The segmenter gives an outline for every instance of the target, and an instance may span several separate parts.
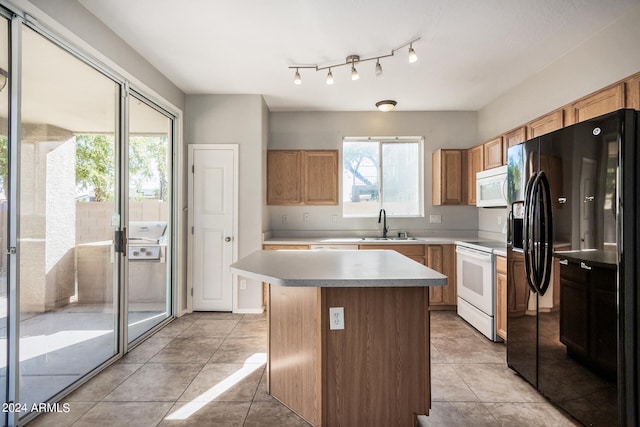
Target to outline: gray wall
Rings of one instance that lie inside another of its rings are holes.
[[[477,141],[476,112],[275,112],[270,114],[270,128],[269,149],[338,149],[341,153],[343,136],[423,136],[425,141],[424,150],[425,190],[424,195],[426,219],[431,214],[442,214],[442,224],[429,224],[425,218],[389,218],[390,230],[407,230],[417,232],[441,231],[455,229],[477,230],[477,210],[473,207],[434,207],[431,203],[431,153],[439,148],[468,148]],[[342,205],[335,206],[269,206],[269,228],[275,235],[291,231],[330,230],[355,230],[377,232],[379,227],[375,219],[342,218]],[[309,212],[310,222],[303,222],[303,212]],[[287,224],[282,223],[282,215],[287,215]],[[340,174],[340,189],[342,185],[342,174]],[[335,214],[338,221],[332,222]]]
[[[640,5],[619,20],[585,42],[556,62],[501,96],[478,111],[478,142],[491,138],[556,109],[601,88],[640,71],[640,50],[637,45],[640,40]]]
[[[264,167],[266,154],[266,106],[261,95],[188,95],[186,99],[184,136],[187,144],[239,144],[239,234],[236,238],[239,258],[245,256],[252,252],[261,248],[263,225],[265,221],[264,204]],[[262,308],[262,291],[260,282],[247,280],[247,289],[238,291],[237,299],[239,310],[253,310]]]

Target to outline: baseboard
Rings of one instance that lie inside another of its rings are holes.
[[[257,309],[238,309],[234,311],[233,312],[233,313],[240,314],[261,314],[265,311],[263,309],[259,308]]]

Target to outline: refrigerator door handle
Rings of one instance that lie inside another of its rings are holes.
[[[543,255],[540,261],[540,269],[542,273],[539,284],[540,294],[543,296],[549,287],[551,278],[551,271],[553,251],[553,215],[551,199],[550,185],[545,173],[543,171],[539,172],[538,180],[541,192],[541,203],[543,204],[541,212],[541,220],[542,224],[541,237],[542,240],[540,244]]]
[[[534,218],[533,210],[535,206],[532,206],[535,200],[532,196],[533,190],[533,184],[538,172],[534,172],[527,182],[525,190],[524,207],[525,211],[523,221],[523,249],[525,268],[525,272],[528,285],[533,293],[537,293],[538,291],[537,285],[533,279],[532,250],[531,246],[533,237],[532,222]]]

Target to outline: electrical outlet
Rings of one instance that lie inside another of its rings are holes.
[[[310,216],[309,212],[304,212],[303,215],[303,222],[309,222],[310,218]]]
[[[332,217],[332,222],[333,224],[337,223],[337,219],[338,219],[336,214],[333,214]]]
[[[344,307],[329,307],[330,327],[331,330],[341,330],[345,329],[344,320]]]
[[[429,217],[429,222],[432,223],[438,223],[438,224],[442,222],[442,216],[439,214],[430,214]]]
[[[245,279],[241,279],[240,282],[240,289],[242,290],[246,290],[247,283]]]
[[[498,215],[500,216],[497,216],[497,221],[498,225],[501,225],[502,223],[502,216]]]
[[[282,224],[287,224],[288,222],[288,216],[286,215],[282,215]]]

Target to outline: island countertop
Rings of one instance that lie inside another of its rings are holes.
[[[253,253],[232,264],[230,269],[235,273],[250,278],[282,286],[311,287],[381,287],[400,286],[407,287],[446,286],[447,277],[394,251],[382,250],[359,251],[355,250],[313,251],[262,250]]]

